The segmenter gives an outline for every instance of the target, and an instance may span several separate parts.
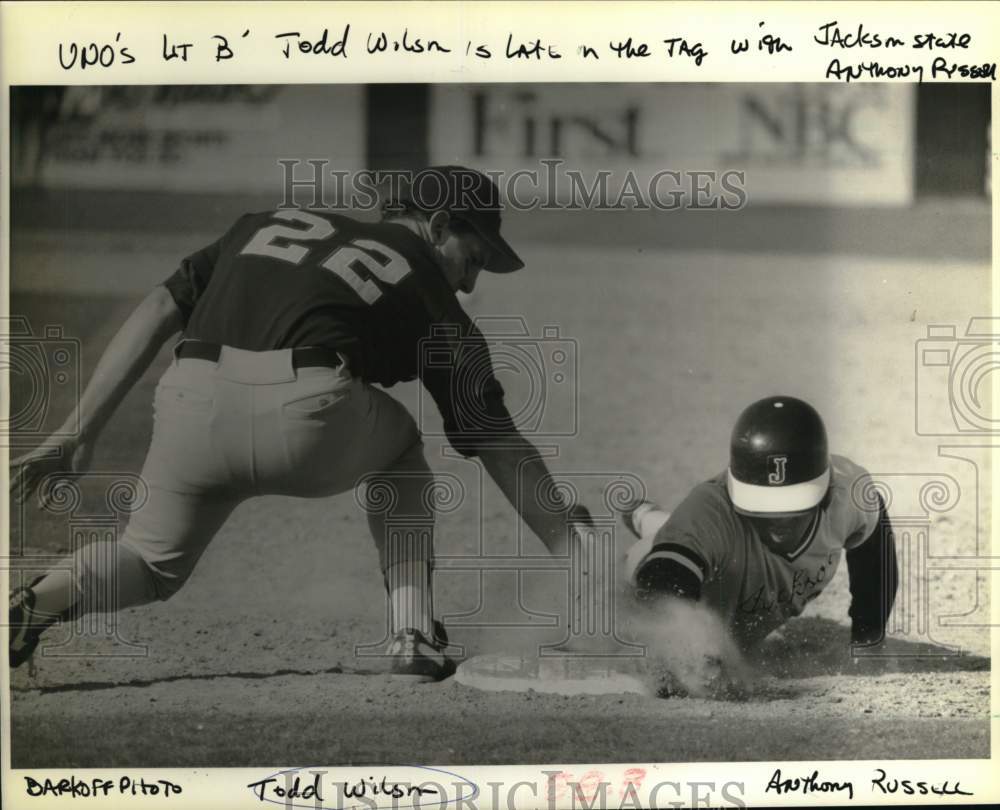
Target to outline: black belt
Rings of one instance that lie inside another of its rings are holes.
[[[292,364],[295,369],[306,367],[324,367],[334,369],[339,367],[344,363],[337,350],[327,347],[314,346],[292,348]],[[213,362],[218,362],[223,346],[220,344],[195,340],[186,340],[181,343],[176,352],[178,358],[185,358],[207,360]]]

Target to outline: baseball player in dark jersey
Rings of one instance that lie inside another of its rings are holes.
[[[208,544],[240,501],[263,493],[320,498],[353,489],[362,477],[367,481],[369,525],[378,549],[390,604],[392,673],[429,681],[452,673],[431,603],[432,533],[426,518],[433,479],[415,421],[403,405],[378,388],[420,377],[440,409],[451,445],[466,457],[476,455],[531,528],[554,554],[568,554],[575,520],[587,520],[585,509],[568,503],[560,513],[538,502],[539,493],[552,491],[544,461],[511,421],[482,336],[456,300],[456,291],[472,292],[480,270],[508,274],[524,265],[500,234],[499,192],[483,174],[459,167],[439,167],[423,172],[386,207],[382,223],[367,223],[331,213],[291,209],[244,215],[217,241],[183,260],[178,270],[142,301],[107,347],[79,403],[80,434],[72,439],[54,438],[12,464],[12,495],[23,500],[53,473],[86,470],[92,447],[117,405],[172,334],[184,332],[155,394],[153,436],[142,474],[150,493],[113,550],[85,547],[61,568],[74,571],[72,587],[55,570],[14,593],[10,613],[10,662],[15,668],[32,654],[44,629],[60,619],[168,599],[181,588]],[[435,331],[435,363],[422,366],[419,345],[440,325],[448,325],[450,363],[441,361],[440,329]]]
[[[868,472],[843,456],[829,455],[825,428],[819,414],[808,404],[792,397],[774,396],[753,403],[740,416],[732,433],[729,469],[695,487],[671,513],[646,500],[634,504],[622,515],[626,526],[640,539],[628,550],[624,574],[640,598],[664,594],[701,602],[719,616],[740,648],[749,648],[803,610],[830,583],[845,551],[850,582],[852,641],[867,644],[881,641],[895,597],[898,575],[890,521],[880,497],[870,487]]]

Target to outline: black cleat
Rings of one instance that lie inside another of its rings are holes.
[[[447,636],[440,622],[434,622],[435,641],[429,641],[421,631],[411,628],[403,629],[396,634],[387,651],[392,658],[390,677],[394,679],[421,682],[431,682],[443,680],[453,675],[456,669],[456,663],[442,649],[447,646]]]
[[[30,659],[38,645],[41,634],[47,625],[33,626],[29,617],[33,611],[35,600],[34,592],[29,588],[21,587],[14,591],[10,599],[9,616],[9,663],[11,669],[15,669]]]
[[[450,642],[447,632],[443,624],[440,620],[434,620],[433,625],[434,640],[436,645],[440,648],[447,648]]]

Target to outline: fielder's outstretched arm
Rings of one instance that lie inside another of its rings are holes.
[[[890,519],[880,497],[879,517],[874,531],[863,543],[847,551],[846,555],[852,600],[849,612],[852,622],[852,642],[867,644],[877,643],[883,640],[887,622],[893,606],[898,585],[898,567]]]
[[[181,313],[169,291],[164,286],[156,286],[138,305],[112,339],[103,353],[74,413],[67,420],[58,438],[47,439],[40,447],[11,462],[11,495],[21,502],[32,493],[45,475],[55,472],[80,471],[87,469],[93,445],[111,415],[131,388],[147,369],[166,340],[181,330],[183,323]],[[79,435],[69,435],[78,423]]]
[[[561,501],[554,487],[547,465],[535,446],[518,432],[506,436],[503,445],[479,448],[478,454],[487,472],[496,483],[510,503],[518,509],[522,518],[555,557],[569,555],[571,530],[574,524],[590,524],[590,514],[584,507],[574,504],[562,504],[562,508],[554,511],[552,507]],[[544,505],[539,502],[539,493],[551,493],[552,499]]]
[[[465,456],[478,456],[488,473],[528,525],[554,556],[568,556],[573,524],[587,524],[592,521],[587,510],[581,506],[564,503],[553,485],[547,465],[535,446],[519,432],[503,401],[504,393],[492,370],[489,348],[478,328],[459,310],[446,339],[450,342],[452,363],[423,363],[420,368],[421,381],[433,397],[442,415],[445,431],[453,448]]]

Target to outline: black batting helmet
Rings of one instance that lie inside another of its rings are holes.
[[[826,431],[822,419],[815,409],[804,401],[789,396],[772,396],[753,403],[742,412],[733,430],[730,448],[730,461],[727,477],[727,491],[737,511],[744,514],[772,516],[805,512],[817,506],[826,495],[830,480],[830,466]]]

